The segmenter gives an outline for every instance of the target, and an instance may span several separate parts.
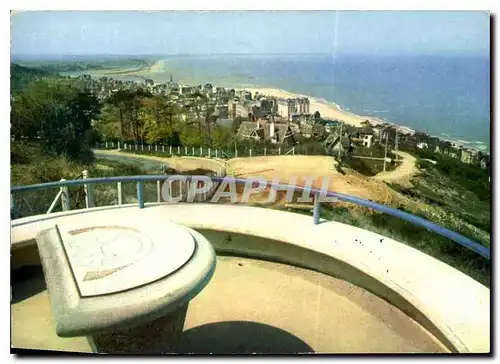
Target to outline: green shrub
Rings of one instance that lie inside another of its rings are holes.
[[[459,160],[444,154],[436,153],[426,150],[417,150],[417,157],[436,160],[436,165],[433,165],[426,161],[419,160],[420,168],[432,169],[434,168],[453,181],[464,188],[474,193],[482,201],[489,201],[491,198],[491,190],[488,171],[484,170],[477,166],[464,163]]]
[[[416,164],[419,169],[423,169],[432,168],[434,165],[430,162],[425,160],[419,159]]]

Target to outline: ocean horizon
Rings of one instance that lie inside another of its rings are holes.
[[[342,109],[356,114],[380,119],[416,130],[426,132],[441,138],[459,141],[467,146],[490,151],[490,58],[461,55],[411,55],[378,57],[358,55],[342,55],[335,57],[325,54],[221,54],[217,55],[147,55],[133,57],[163,62],[163,66],[153,72],[144,72],[140,76],[128,75],[108,75],[116,78],[133,80],[150,78],[159,83],[168,81],[171,73],[174,80],[183,84],[201,84],[209,82],[218,86],[241,88],[277,88],[293,93],[305,95],[337,105]],[[106,56],[92,55],[85,59],[96,59]],[[115,60],[120,56],[107,56]],[[78,55],[79,60],[86,58]]]

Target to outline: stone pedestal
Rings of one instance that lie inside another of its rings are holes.
[[[61,337],[87,337],[95,353],[108,354],[151,354],[174,353],[178,351],[188,304],[209,282],[215,269],[215,251],[209,242],[200,234],[186,227],[166,222],[160,217],[145,220],[125,217],[118,214],[105,217],[89,223],[82,219],[42,231],[36,237],[55,322],[57,335]]]
[[[168,315],[132,328],[120,330],[94,335],[88,338],[95,353],[103,354],[159,354],[178,353],[184,323],[188,306],[187,303]]]

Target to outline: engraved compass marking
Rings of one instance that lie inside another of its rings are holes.
[[[99,271],[88,271],[85,275],[83,279],[83,281],[89,281],[98,279],[103,278],[108,276],[127,267],[128,265],[122,267],[114,269]]]
[[[98,226],[94,227],[70,231],[69,233],[71,237],[67,242],[67,246],[71,252],[71,264],[85,270],[83,281],[93,280],[105,277],[134,263],[142,259],[151,252],[153,245],[149,238],[145,236],[135,229],[116,226]]]

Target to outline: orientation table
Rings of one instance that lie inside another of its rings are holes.
[[[199,293],[209,282],[215,270],[216,259],[213,247],[202,235],[189,228],[160,219],[150,218],[146,221],[128,220],[111,214],[90,224],[86,220],[56,225],[39,233],[36,237],[58,336],[64,337],[87,336],[95,353],[128,353],[133,354],[174,353],[178,350],[189,301]]]

